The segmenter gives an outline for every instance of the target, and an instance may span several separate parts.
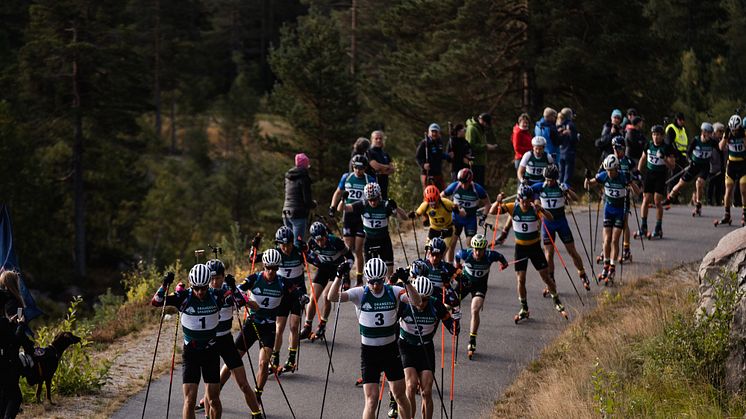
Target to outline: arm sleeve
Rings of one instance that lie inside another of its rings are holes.
[[[422,202],[419,206],[415,212],[416,214],[421,216],[422,215],[424,214],[428,206],[428,203],[426,202]]]
[[[249,276],[243,281],[243,282],[237,285],[237,288],[241,291],[246,292],[252,288],[256,282],[258,274],[253,274]]]
[[[520,162],[519,166],[522,167],[526,167],[531,155],[532,151],[525,152],[521,159]]]
[[[443,192],[444,192],[446,196],[450,196],[453,195],[457,187],[459,182],[455,181],[457,182],[453,182],[447,186]]]
[[[350,173],[346,173],[342,175],[338,184],[338,189],[342,190],[343,192],[345,189],[345,182],[349,174]]]
[[[690,158],[693,152],[696,142],[693,138],[688,144],[687,146],[686,157],[688,157]]]
[[[441,198],[441,202],[442,202],[444,208],[448,211],[452,211],[455,204],[450,199],[446,198]]]
[[[365,287],[358,287],[352,288],[346,291],[348,298],[348,300],[358,307],[361,305],[361,301],[363,296]]]

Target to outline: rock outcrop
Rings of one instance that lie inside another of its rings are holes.
[[[739,280],[739,290],[746,292],[746,228],[740,228],[733,231],[722,238],[716,247],[705,256],[699,268],[699,306],[698,315],[705,312],[711,314],[714,308],[714,284],[721,280],[722,271],[736,272]],[[735,311],[730,333],[731,350],[726,363],[726,389],[733,393],[739,392],[746,387],[746,298],[742,298],[738,303]]]

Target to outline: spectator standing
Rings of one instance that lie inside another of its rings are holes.
[[[462,169],[470,167],[471,159],[473,158],[470,143],[465,139],[466,129],[463,124],[458,124],[451,129],[447,150],[447,153],[452,162],[451,167],[451,181],[457,181],[458,176],[458,172]]]
[[[442,173],[442,161],[447,158],[441,136],[439,124],[432,123],[429,127],[425,138],[419,144],[416,151],[416,159],[421,169],[421,182],[423,189],[429,184],[437,186],[439,190],[444,189],[444,181]]]
[[[465,137],[470,145],[473,157],[472,171],[474,175],[474,182],[485,185],[486,151],[496,151],[497,147],[491,127],[492,117],[489,113],[483,113],[466,121],[466,130]]]
[[[604,124],[602,128],[601,137],[595,141],[595,145],[601,154],[601,160],[605,159],[606,156],[613,153],[612,143],[611,142],[612,138],[624,134],[621,126],[622,120],[622,112],[618,109],[613,109],[610,120]]]
[[[626,129],[625,130],[629,128],[629,126],[634,124],[634,119],[639,116],[637,110],[634,108],[628,108],[627,111],[626,115],[623,120],[621,124],[622,128]]]
[[[512,133],[511,140],[514,151],[514,166],[517,171],[520,164],[521,159],[526,152],[532,150],[531,140],[533,137],[529,130],[530,124],[530,116],[526,113],[522,113],[518,118],[518,122],[514,125]]]
[[[545,152],[550,155],[554,161],[557,161],[559,149],[559,135],[556,127],[557,111],[550,107],[546,107],[543,112],[543,116],[540,120],[536,122],[534,132],[534,137],[544,137],[547,141]]]
[[[570,185],[574,170],[576,155],[577,145],[579,141],[579,136],[574,121],[574,111],[570,108],[563,108],[559,115],[557,128],[559,140],[559,178],[558,180],[560,184]]]
[[[633,166],[637,166],[636,165],[643,153],[647,140],[643,133],[643,128],[644,122],[642,118],[637,115],[631,122],[631,123],[627,125],[625,137],[625,144],[626,148],[625,153],[634,162]]]
[[[348,164],[348,169],[351,174],[354,170],[353,158],[357,155],[362,155],[366,157],[371,145],[370,140],[364,137],[359,137],[355,142],[352,149],[351,156],[350,160]],[[375,176],[372,170],[369,165],[366,169],[366,173],[372,176]]]
[[[308,169],[310,168],[310,160],[303,152],[295,155],[295,167],[291,168],[285,175],[285,198],[283,208],[283,224],[293,230],[294,238],[296,242],[303,242],[305,238],[305,234],[309,215],[311,209],[315,208],[316,204],[312,199],[311,190],[311,180]]]
[[[711,155],[710,164],[710,177],[708,181],[707,192],[707,204],[713,206],[719,206],[723,204],[725,175],[724,171],[725,167],[725,162],[727,158],[727,151],[716,148]],[[722,139],[725,132],[725,125],[719,122],[717,122],[712,125],[714,130],[713,137],[714,140],[719,141]]]
[[[689,142],[685,126],[685,117],[683,113],[677,112],[674,118],[674,122],[669,124],[665,128],[665,134],[664,141],[671,146],[677,151],[676,156],[676,167],[670,170],[669,176],[678,172],[689,164],[686,156]],[[669,179],[667,188],[669,193],[676,184],[681,175],[673,176]]]
[[[381,189],[381,194],[384,201],[388,199],[389,176],[396,171],[389,154],[384,151],[384,132],[380,130],[371,132],[370,139],[371,146],[367,153],[369,162],[369,166],[377,180],[376,181],[379,185]]]

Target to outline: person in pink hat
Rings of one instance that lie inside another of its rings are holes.
[[[311,185],[312,181],[309,174],[310,160],[307,155],[303,153],[295,154],[295,166],[286,172],[285,177],[285,196],[283,208],[283,221],[285,225],[292,229],[297,244],[304,240],[306,234],[308,219],[311,211],[316,205],[311,194]]]

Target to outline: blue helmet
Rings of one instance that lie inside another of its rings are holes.
[[[326,236],[328,234],[328,230],[326,226],[322,223],[318,221],[316,221],[311,225],[309,230],[311,237],[315,239]]]
[[[429,247],[431,254],[438,254],[442,255],[446,250],[447,244],[446,246],[446,242],[441,238],[439,237],[435,237],[430,240]]]
[[[221,260],[217,259],[213,259],[208,261],[204,264],[209,268],[211,276],[218,275],[223,275],[225,272],[225,266]]]
[[[275,242],[278,244],[290,244],[294,243],[293,231],[287,226],[282,226],[276,231],[275,238]]]
[[[620,136],[615,136],[612,140],[612,146],[616,149],[622,148],[622,149],[626,147],[626,145],[624,137]]]

